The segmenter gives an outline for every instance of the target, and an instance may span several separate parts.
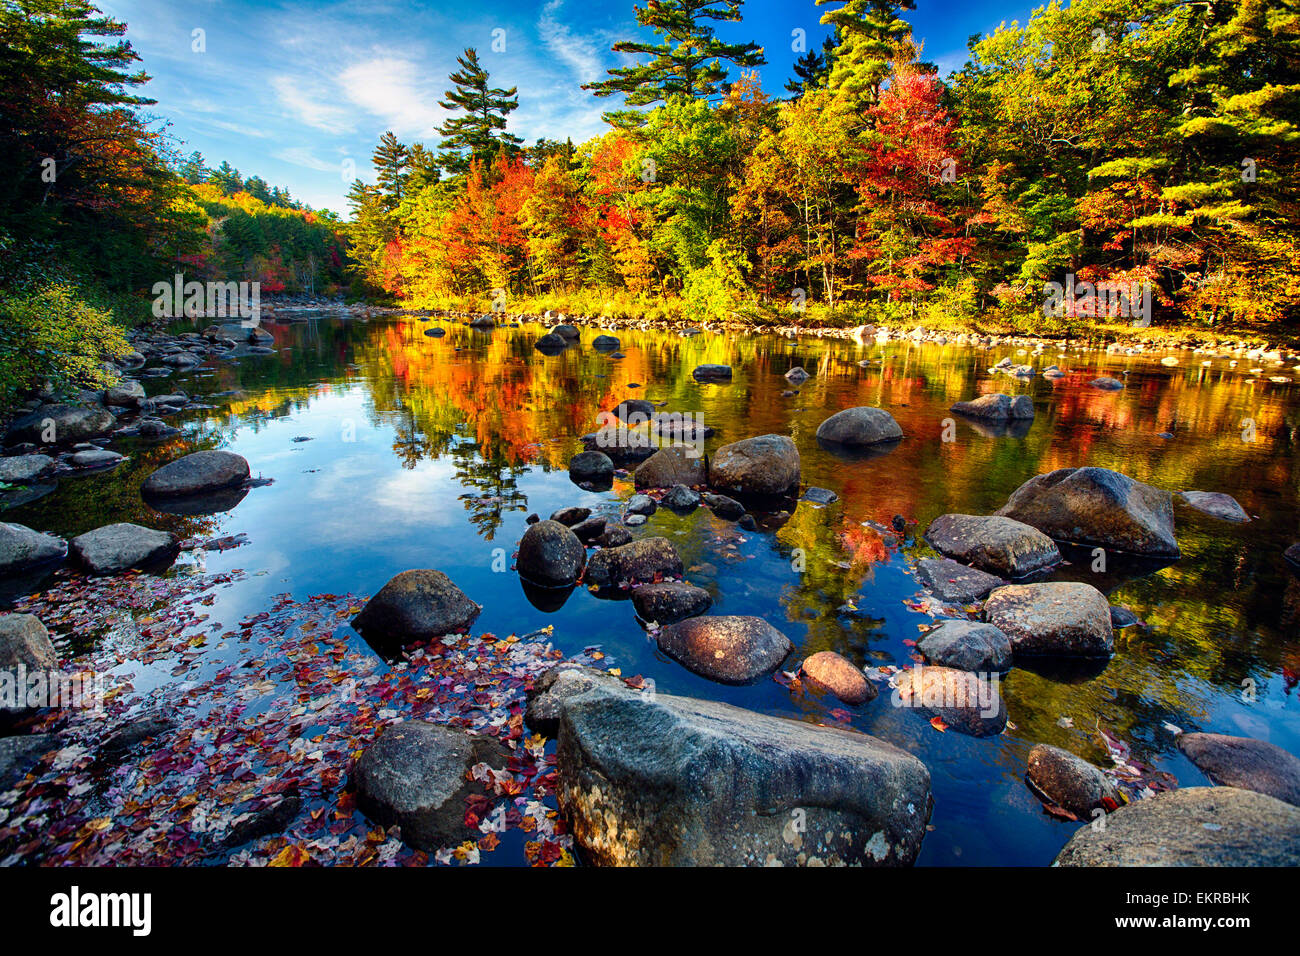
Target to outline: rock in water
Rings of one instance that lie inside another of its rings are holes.
[[[0,737],[0,790],[8,790],[19,783],[31,767],[37,763],[47,753],[60,749],[63,745],[59,738],[50,733],[39,733],[19,736],[8,736]]]
[[[1005,672],[1012,666],[1012,648],[1010,640],[1002,631],[990,624],[964,620],[943,620],[917,644],[917,649],[931,664],[972,672]]]
[[[1079,827],[1055,859],[1056,866],[1300,866],[1300,809],[1267,795],[1230,787],[1194,787],[1157,794],[1125,806],[1108,815],[1105,828]]]
[[[7,444],[14,444],[24,442],[65,445],[107,435],[116,427],[116,417],[104,406],[89,406],[65,404],[51,404],[42,406],[14,421],[7,434]]]
[[[697,381],[730,381],[732,377],[732,369],[729,365],[707,364],[696,366],[692,374]]]
[[[801,367],[796,366],[787,371],[784,376],[788,381],[797,386],[808,380],[811,376],[806,370]]]
[[[714,494],[705,492],[700,499],[707,505],[714,515],[725,520],[734,521],[738,520],[744,516],[746,512],[744,505],[734,499],[724,495]]]
[[[732,684],[746,684],[774,671],[792,650],[792,644],[786,636],[761,618],[746,616],[708,616],[690,618],[660,629],[656,637],[659,649],[695,673],[721,683]]]
[[[524,720],[527,726],[535,732],[551,738],[558,738],[560,713],[565,701],[598,685],[618,691],[628,691],[628,686],[622,680],[603,671],[571,662],[562,662],[549,669],[534,681],[532,689],[527,691],[527,701]]]
[[[212,450],[193,453],[170,463],[152,473],[145,481],[141,488],[143,494],[163,497],[191,495],[242,485],[250,476],[249,464],[242,456],[228,451]]]
[[[591,514],[591,510],[583,507],[572,506],[557,510],[551,515],[549,520],[554,521],[569,527],[574,526],[587,519]]]
[[[844,409],[823,421],[817,430],[816,437],[820,440],[848,446],[866,446],[900,439],[904,436],[901,428],[889,412],[879,408],[863,406]]]
[[[1070,812],[1083,821],[1092,820],[1097,809],[1108,812],[1123,804],[1113,781],[1097,767],[1069,752],[1056,747],[1041,743],[1034,746],[1029,753],[1026,780],[1031,790],[1043,799]]]
[[[706,590],[686,583],[664,582],[642,585],[633,592],[632,599],[635,610],[643,621],[665,625],[703,614],[712,606],[712,598]]]
[[[43,623],[35,615],[15,613],[11,614],[0,614],[0,671],[12,672],[21,664],[30,671],[55,669],[58,665],[58,654]]]
[[[1093,467],[1061,469],[1030,479],[1013,493],[1005,506],[995,513],[1033,526],[1054,539],[1147,556],[1177,558],[1180,553],[1174,534],[1174,520],[1171,494],[1108,469]]]
[[[918,854],[932,806],[929,772],[918,759],[890,744],[867,735],[759,714],[721,703],[598,685],[567,698],[560,706],[557,799],[585,859],[597,865],[641,866],[910,865]]]
[[[1001,697],[995,680],[986,680],[972,672],[934,665],[918,665],[899,675],[893,697],[894,706],[912,708],[940,718],[948,728],[976,737],[992,736],[1001,733],[1006,726],[1007,714],[1005,703]]]
[[[1208,733],[1187,733],[1178,736],[1178,745],[1185,755],[1216,784],[1259,792],[1296,806],[1300,806],[1300,759],[1275,744],[1250,738]]]
[[[693,486],[706,484],[708,479],[707,463],[703,456],[689,454],[690,449],[679,446],[672,446],[656,452],[637,467],[634,476],[634,483],[637,490],[667,487],[678,485]]]
[[[496,770],[504,770],[510,757],[503,746],[493,738],[471,735],[465,731],[421,721],[408,721],[387,727],[358,759],[352,778],[359,808],[372,820],[384,826],[400,825],[403,842],[429,852],[477,838],[480,833],[465,826],[466,798],[484,790],[468,779],[470,768],[481,762]]]
[[[0,481],[9,484],[23,484],[46,477],[53,473],[57,466],[56,460],[48,456],[39,454],[27,454],[0,458]]]
[[[576,483],[586,482],[601,483],[611,483],[614,471],[613,461],[604,453],[597,451],[584,451],[573,457],[569,463],[569,471],[570,479]]]
[[[851,705],[860,705],[876,698],[877,692],[875,687],[854,664],[841,655],[831,651],[820,651],[807,658],[801,665],[801,672],[806,680],[829,691],[842,701]]]
[[[569,527],[557,520],[547,520],[535,523],[528,528],[519,545],[516,567],[521,576],[537,584],[549,587],[558,587],[573,584],[582,573],[586,562],[586,553],[582,542]],[[586,514],[575,525],[586,519]]]
[[[1195,491],[1179,491],[1177,495],[1191,507],[1221,520],[1243,523],[1250,520],[1249,516],[1239,503],[1231,496],[1223,493]]]
[[[376,595],[370,599],[352,622],[352,626],[369,640],[382,645],[401,645],[465,630],[471,625],[482,608],[470,599],[441,571],[430,569],[414,569],[401,572],[386,583]]]
[[[128,523],[118,523],[99,528],[76,537],[70,542],[69,551],[74,560],[92,574],[103,575],[117,574],[132,568],[148,568],[173,560],[179,550],[177,542],[171,534]]]
[[[967,566],[947,558],[925,558],[918,561],[918,577],[923,585],[944,601],[968,603],[982,599],[993,590],[1008,583],[1005,579]]]
[[[956,413],[971,417],[995,421],[1029,420],[1034,418],[1034,410],[1032,400],[1026,395],[1014,397],[1001,393],[990,393],[970,401],[954,403],[950,410]]]
[[[602,588],[610,588],[628,585],[655,583],[666,578],[680,578],[683,570],[682,560],[669,541],[662,537],[651,537],[610,548],[603,548],[591,557],[584,579],[587,584]]]
[[[1052,539],[1029,525],[1003,517],[956,514],[944,514],[935,519],[925,533],[925,540],[938,551],[951,558],[1003,577],[1020,578],[1056,565],[1062,560],[1059,551]]]
[[[722,446],[709,461],[709,483],[715,490],[732,494],[767,495],[781,495],[797,491],[800,483],[800,457],[794,442],[787,436],[770,434],[743,440]]]
[[[533,347],[538,351],[548,355],[555,355],[565,350],[569,343],[567,339],[553,332],[548,332],[537,339]]]
[[[619,349],[621,344],[617,337],[606,334],[597,335],[592,344],[593,348],[599,351],[615,351]]]
[[[1026,585],[1010,585],[993,591],[984,605],[985,619],[1006,634],[1011,641],[1014,656],[1109,657],[1113,651],[1113,634],[1108,601],[1095,587],[1080,582],[1052,582]]]
[[[674,511],[687,512],[691,511],[698,507],[701,501],[701,495],[697,492],[683,484],[676,484],[661,498],[660,503],[664,506]]]
[[[1102,390],[1115,391],[1124,389],[1124,384],[1120,381],[1112,377],[1107,376],[1103,376],[1094,380],[1090,383],[1092,387]]]
[[[0,522],[0,574],[6,575],[64,560],[69,546],[63,539],[36,531],[18,524]]]
[[[125,379],[104,391],[104,405],[111,406],[133,407],[146,400],[146,393],[142,385],[136,381]]]

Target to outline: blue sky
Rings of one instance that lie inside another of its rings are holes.
[[[185,152],[198,149],[212,166],[227,159],[246,176],[256,174],[318,208],[347,212],[343,197],[352,178],[373,179],[368,159],[379,136],[390,128],[403,140],[436,145],[444,112],[437,106],[460,51],[474,45],[497,86],[519,87],[519,109],[510,116],[510,130],[530,143],[543,136],[580,142],[605,130],[599,115],[618,99],[599,100],[579,88],[626,59],[609,51],[613,42],[635,32],[633,0],[593,4],[588,0],[392,0],[317,2],[284,0],[100,0],[101,9],[129,25],[127,34],[152,78],[145,91],[159,102],[150,112],[171,123],[171,133]],[[964,62],[967,37],[1027,16],[1034,4],[1025,0],[918,0],[918,10],[907,15],[926,53],[946,73]],[[768,64],[759,71],[765,90],[776,96],[791,73],[793,30],[805,29],[809,47],[818,46],[828,30],[817,23],[824,10],[809,0],[747,0],[742,24],[721,24],[718,33],[727,40],[754,40],[764,46]]]

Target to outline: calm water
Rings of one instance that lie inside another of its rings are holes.
[[[557,611],[541,611],[526,598],[516,573],[492,570],[513,554],[528,515],[577,504],[613,514],[633,489],[622,479],[607,493],[587,493],[570,482],[565,467],[600,412],[631,396],[667,403],[664,409],[697,413],[718,431],[705,448],[761,433],[791,434],[800,449],[805,483],[835,490],[840,500],[825,509],[803,503],[778,531],[745,532],[700,510],[684,518],[661,510],[633,534],[667,536],[683,557],[689,580],[714,594],[714,613],[761,615],[797,645],[787,670],[809,653],[830,648],[861,664],[908,666],[926,614],[913,609],[919,593],[909,567],[928,550],[911,540],[939,513],[991,513],[1022,481],[1050,469],[1088,464],[1114,468],[1163,488],[1227,491],[1257,519],[1236,527],[1176,506],[1182,560],[1161,570],[1096,576],[1080,563],[1060,573],[1093,582],[1151,626],[1117,632],[1116,655],[1100,674],[1064,682],[1014,668],[1001,686],[1014,728],[991,740],[935,731],[923,716],[891,707],[888,690],[852,714],[851,725],[913,751],[932,771],[935,808],[920,863],[1046,865],[1078,825],[1048,818],[1021,779],[1033,743],[1053,742],[1108,767],[1098,726],[1130,744],[1134,757],[1195,786],[1206,781],[1177,751],[1165,725],[1254,736],[1300,753],[1299,646],[1300,584],[1286,570],[1280,553],[1300,536],[1295,441],[1299,391],[1218,359],[1207,369],[1189,353],[1173,369],[1148,359],[1050,350],[1036,359],[1017,351],[778,338],[693,337],[621,330],[623,360],[596,353],[587,344],[548,358],[532,349],[538,326],[479,332],[441,319],[446,338],[423,336],[428,320],[347,321],[323,315],[304,323],[270,325],[278,352],[145,383],[150,395],[181,388],[212,406],[183,415],[184,439],[157,446],[118,444],[133,457],[111,473],[62,480],[56,492],[3,518],[69,536],[112,521],[133,521],[191,536],[248,533],[248,545],[205,555],[208,571],[244,568],[249,576],[218,594],[211,616],[229,622],[267,608],[276,594],[373,593],[394,574],[415,566],[441,569],[484,608],[474,630],[520,634],[554,624],[553,643],[570,654],[597,643],[624,675],[643,674],[665,692],[720,699],[765,712],[830,723],[837,701],[796,694],[775,679],[735,689],[698,678],[657,652],[626,601],[604,600],[579,588]],[[142,504],[138,486],[157,465],[199,447],[224,447],[242,454],[272,485],[253,489],[229,512],[198,519],[161,515]],[[813,434],[825,416],[853,404],[890,409],[908,437],[886,456],[844,462],[818,447]],[[952,402],[996,390],[1031,394],[1037,417],[1025,436],[991,436],[959,420],[954,441],[941,440]],[[986,369],[1003,356],[1066,369],[1062,380],[993,378]],[[863,522],[888,523],[895,513],[916,521],[905,548],[885,548]],[[697,384],[689,373],[704,361],[733,364],[736,376],[730,385]],[[1086,387],[1092,377],[1127,372],[1128,389],[1112,394]],[[791,398],[783,373],[797,364],[815,375]],[[790,569],[795,547],[808,555],[804,574]],[[1243,418],[1254,421],[1254,442],[1242,441]]]

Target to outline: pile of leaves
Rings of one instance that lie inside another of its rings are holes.
[[[15,789],[0,793],[0,866],[21,863],[64,865],[425,865],[430,863],[572,865],[572,842],[554,806],[554,747],[522,726],[525,694],[536,677],[564,657],[549,642],[550,628],[521,637],[453,635],[408,650],[391,664],[378,657],[347,624],[364,602],[353,595],[318,595],[301,602],[280,594],[272,607],[226,627],[208,614],[221,589],[243,576],[231,574],[126,575],[98,580],[69,575],[48,591],[25,599],[13,610],[36,614],[59,635],[97,629],[88,649],[65,660],[65,670],[88,670],[107,677],[101,707],[46,712],[30,729],[58,740]],[[352,763],[384,726],[411,719],[427,720],[495,737],[512,752],[505,770],[475,767],[471,773],[482,789],[466,805],[467,841],[429,855],[402,844],[399,829],[375,826],[360,813],[346,784]],[[587,664],[610,662],[591,649],[574,659]]]

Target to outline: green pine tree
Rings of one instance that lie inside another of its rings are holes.
[[[506,131],[507,115],[518,107],[517,87],[506,89],[491,87],[489,73],[480,63],[475,48],[467,48],[458,61],[461,68],[448,77],[456,88],[445,92],[446,99],[439,103],[444,109],[462,112],[457,116],[451,116],[437,131],[444,137],[438,164],[453,174],[466,173],[475,158],[487,162],[501,147],[512,151],[523,141]]]

